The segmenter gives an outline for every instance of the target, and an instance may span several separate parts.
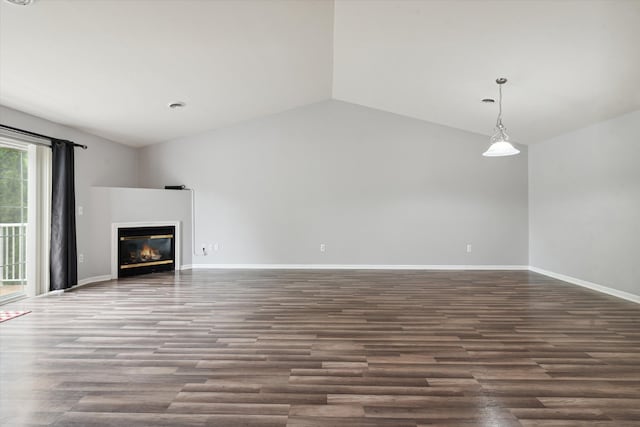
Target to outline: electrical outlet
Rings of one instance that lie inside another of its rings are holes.
[[[77,208],[78,214],[79,216],[83,215],[83,206],[78,206]]]
[[[200,246],[201,248],[202,254],[206,256],[207,254],[207,248],[206,243],[202,243]]]
[[[217,251],[221,248],[220,247],[219,243],[214,243],[213,246],[213,250],[215,251]]]
[[[471,244],[467,244],[466,247],[466,251],[467,253],[471,253],[472,251],[472,246]]]
[[[326,245],[324,244],[320,244],[320,252],[325,252],[326,250]]]
[[[84,256],[81,252],[79,255],[78,253],[78,261],[79,263],[83,263],[84,261]]]

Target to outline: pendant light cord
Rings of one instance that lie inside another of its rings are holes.
[[[499,112],[496,124],[496,127],[500,129],[503,127],[502,122],[502,84],[499,84]]]

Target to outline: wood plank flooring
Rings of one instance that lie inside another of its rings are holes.
[[[363,427],[374,426],[640,426],[640,306],[526,271],[264,271],[212,270],[142,276],[83,287],[63,295],[35,298],[2,307],[33,310],[31,314],[0,324],[0,424],[4,426],[297,426]]]

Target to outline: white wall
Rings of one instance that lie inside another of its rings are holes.
[[[605,122],[599,123],[529,147],[530,262],[532,266],[640,296],[640,171],[640,110]]]
[[[84,215],[77,215],[77,235],[78,253],[85,254],[85,261],[78,265],[78,271],[79,279],[83,279],[101,274],[101,269],[98,262],[87,255],[93,243],[92,228],[91,230],[90,188],[97,185],[110,186],[138,186],[138,150],[71,128],[58,124],[8,108],[0,105],[0,123],[51,136],[62,139],[66,139],[89,146],[87,150],[75,149],[75,165],[76,207],[84,207]]]
[[[331,264],[526,265],[528,260],[527,235],[527,150],[516,157],[493,159],[480,156],[487,146],[487,137],[338,101],[327,101],[199,135],[143,148],[141,155],[141,182],[146,186],[160,188],[167,184],[184,184],[196,190],[197,243],[220,243],[222,250],[194,259],[194,264]],[[325,254],[318,251],[321,243],[328,245]],[[473,253],[466,253],[466,243],[473,244]]]
[[[91,202],[92,212],[91,218],[92,224],[92,236],[94,243],[90,249],[89,254],[98,275],[109,275],[111,271],[111,263],[112,224],[122,222],[176,221],[181,223],[181,242],[176,242],[181,248],[181,265],[188,265],[192,263],[191,214],[191,203],[190,192],[158,189],[93,187],[91,191],[92,198]],[[176,269],[180,269],[180,264],[176,264]]]

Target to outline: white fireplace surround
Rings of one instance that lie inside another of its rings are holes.
[[[112,223],[111,244],[111,279],[118,279],[118,231],[120,228],[143,227],[154,227],[171,226],[175,227],[174,239],[175,255],[175,271],[179,271],[182,265],[181,260],[181,225],[180,221],[155,221],[151,222],[132,222]]]

